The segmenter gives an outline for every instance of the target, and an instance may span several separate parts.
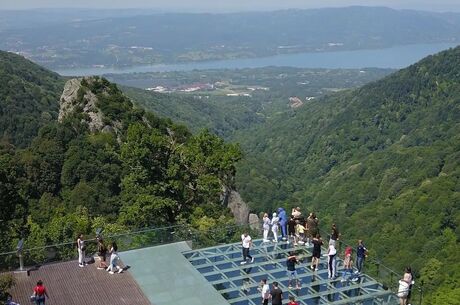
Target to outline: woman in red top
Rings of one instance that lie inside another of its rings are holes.
[[[39,280],[33,291],[33,295],[35,300],[35,304],[38,305],[45,305],[45,299],[49,297],[47,293],[46,289],[41,280]]]

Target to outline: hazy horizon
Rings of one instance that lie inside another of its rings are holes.
[[[153,1],[143,0],[81,0],[77,2],[68,0],[41,0],[37,1],[31,0],[3,0],[0,6],[0,10],[56,9],[69,9],[73,8],[84,9],[148,9],[165,11],[194,12],[231,12],[254,11],[261,11],[285,9],[305,9],[335,7],[360,6],[367,6],[371,7],[375,6],[386,7],[397,9],[406,9],[432,11],[455,12],[460,12],[460,2],[457,0],[440,0],[435,3],[431,0],[330,0],[322,1],[319,6],[317,2],[301,0],[286,0],[282,2],[275,0],[235,0],[231,1],[213,0],[190,0],[185,3],[180,0],[157,0]]]

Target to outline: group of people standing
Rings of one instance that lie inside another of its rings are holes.
[[[262,279],[260,285],[258,289],[261,293],[262,299],[262,305],[268,305],[268,302],[271,300],[272,305],[282,305],[283,295],[283,291],[279,288],[279,283],[275,281],[275,282],[272,283],[272,288],[270,289],[266,279]],[[292,296],[289,296],[289,301],[288,305],[298,305],[298,304],[295,299],[295,296],[290,295]]]
[[[99,259],[99,264],[96,269],[104,270],[108,271],[110,274],[114,274],[115,272],[122,273],[123,269],[119,264],[120,259],[118,253],[118,247],[116,242],[112,242],[109,248],[105,245],[103,237],[99,235],[96,237],[97,243],[97,255]],[[77,238],[77,243],[78,259],[79,267],[84,267],[88,265],[85,258],[86,256],[86,247],[85,242],[83,238],[83,234],[79,234]],[[109,266],[106,262],[108,253],[110,255]]]
[[[292,209],[290,217],[288,218],[286,212],[283,208],[278,208],[277,212],[273,213],[270,220],[268,213],[264,213],[263,220],[263,242],[269,242],[269,238],[270,229],[273,234],[273,242],[278,242],[278,232],[281,228],[281,239],[287,241],[287,243],[293,242],[294,246],[301,245],[312,246],[313,248],[310,268],[315,271],[319,269],[321,254],[321,248],[323,244],[319,231],[319,220],[314,212],[309,213],[307,218],[304,218],[300,208],[298,207]],[[337,245],[340,235],[337,226],[333,224],[331,230],[327,256],[328,260],[328,273],[329,279],[334,279],[337,275],[336,267]],[[358,272],[361,272],[363,259],[366,254],[361,252],[358,245]],[[362,250],[365,249],[361,242]]]
[[[272,214],[272,218],[270,220],[268,213],[265,213],[262,219],[263,223],[263,242],[269,242],[269,235],[271,230],[273,238],[272,242],[279,242],[279,232],[281,229],[281,239],[290,242],[294,242],[294,244],[304,244],[306,241],[308,245],[312,239],[316,237],[319,232],[318,227],[319,222],[315,214],[311,212],[305,220],[299,207],[293,208],[289,219],[285,209],[280,207],[277,211]]]

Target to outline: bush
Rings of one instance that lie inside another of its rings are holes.
[[[9,290],[15,285],[15,281],[14,277],[10,274],[1,274],[0,277],[0,301],[2,302],[6,301],[7,297],[9,294]]]

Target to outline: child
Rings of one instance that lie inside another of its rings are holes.
[[[302,223],[298,223],[296,226],[296,236],[299,244],[304,244],[305,232],[305,227]],[[295,241],[294,245],[296,245],[298,243]]]

